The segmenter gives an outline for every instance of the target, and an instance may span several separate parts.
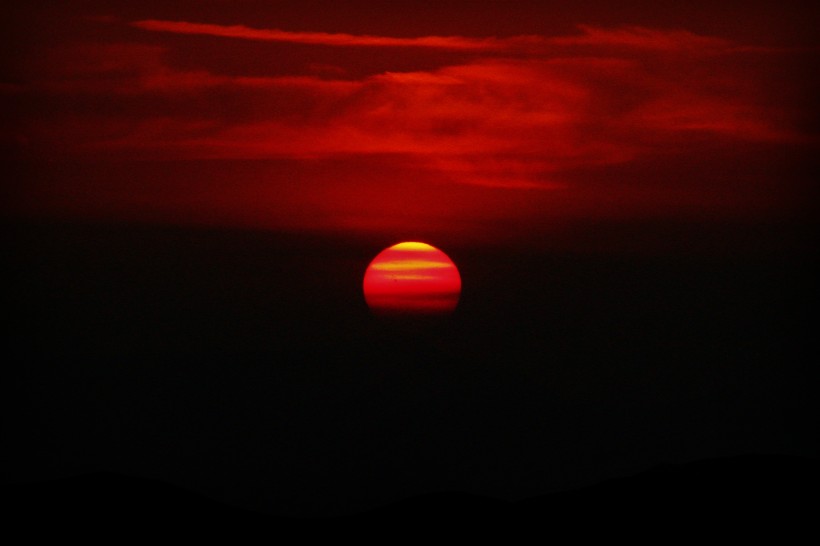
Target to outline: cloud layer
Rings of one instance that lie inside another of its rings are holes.
[[[560,217],[593,218],[685,214],[734,215],[775,206],[787,196],[776,168],[759,162],[787,149],[816,147],[810,90],[805,84],[806,52],[760,48],[686,31],[630,27],[606,28],[581,25],[575,34],[555,36],[481,37],[450,36],[402,37],[255,29],[249,27],[142,19],[130,23],[108,17],[93,20],[105,37],[91,40],[78,35],[56,47],[42,47],[28,61],[23,78],[0,86],[0,91],[10,108],[0,145],[39,164],[59,160],[95,166],[71,175],[52,175],[17,192],[33,207],[127,215],[253,224],[300,229],[316,227],[395,232],[397,236],[459,230],[465,233],[552,229]]]
[[[675,148],[683,140],[709,138],[745,141],[784,141],[801,139],[789,112],[768,98],[764,72],[748,60],[758,54],[740,50],[728,41],[685,32],[635,28],[604,29],[582,25],[578,35],[551,37],[474,38],[452,37],[398,38],[252,29],[248,27],[147,20],[131,24],[148,33],[198,34],[216,38],[275,41],[338,47],[463,49],[472,52],[460,61],[422,70],[386,71],[347,79],[344,66],[335,66],[331,47],[324,70],[310,64],[297,74],[239,75],[203,67],[174,67],[171,46],[130,43],[82,44],[52,52],[28,87],[33,95],[52,105],[58,96],[62,108],[47,118],[23,120],[27,138],[48,150],[71,155],[100,153],[163,158],[314,158],[343,155],[394,154],[460,183],[517,188],[560,188],[562,173],[580,166],[618,164]]]

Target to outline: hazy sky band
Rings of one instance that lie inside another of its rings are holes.
[[[757,40],[749,33],[710,34],[707,29],[641,19],[641,24],[598,17],[598,26],[580,19],[562,29],[520,23],[478,32],[456,18],[436,20],[436,26],[409,20],[400,27],[358,25],[355,19],[312,24],[310,18],[278,24],[276,18],[243,17],[240,7],[229,16],[146,7],[139,13],[69,14],[59,19],[62,31],[28,43],[19,77],[0,87],[9,105],[9,122],[0,128],[7,154],[42,164],[42,183],[20,185],[4,208],[46,214],[113,216],[301,230],[391,232],[396,239],[445,232],[458,236],[494,237],[548,230],[563,219],[760,217],[765,214],[787,215],[800,201],[799,188],[777,179],[784,170],[800,171],[804,157],[818,148],[810,47],[785,47],[789,40]],[[54,161],[78,162],[88,168],[71,179],[48,172]],[[149,176],[135,176],[144,161],[164,166]],[[124,169],[104,168],[97,160],[128,162]]]

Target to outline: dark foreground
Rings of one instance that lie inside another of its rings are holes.
[[[813,530],[816,496],[820,487],[820,469],[817,460],[797,457],[749,455],[684,464],[659,466],[638,475],[604,481],[598,485],[511,502],[460,492],[438,492],[417,496],[349,516],[322,519],[285,517],[243,510],[163,482],[108,473],[94,473],[45,482],[5,485],[2,490],[12,528],[28,528],[33,536],[58,535],[80,529],[84,536],[95,536],[106,529],[135,530],[134,534],[182,532],[189,538],[205,535],[213,539],[221,532],[236,539],[247,536],[280,536],[286,532],[298,532],[304,537],[320,535],[330,539],[353,531],[359,538],[381,536],[382,540],[429,532],[455,532],[460,536],[486,536],[486,532],[499,532],[511,539],[524,531],[545,538],[572,535],[608,538],[615,536],[646,537],[729,534],[732,538],[761,538],[764,531],[786,541]]]
[[[652,513],[736,504],[760,513],[784,501],[799,511],[801,488],[816,488],[817,426],[811,369],[817,358],[811,341],[815,266],[796,238],[738,250],[742,236],[714,242],[727,251],[689,251],[684,243],[665,253],[533,251],[443,246],[461,269],[465,292],[455,315],[439,321],[379,321],[370,316],[361,296],[360,279],[369,260],[390,241],[343,241],[303,235],[91,225],[15,223],[5,227],[9,260],[5,307],[14,324],[5,332],[4,384],[8,386],[2,473],[22,517],[73,517],[79,512],[98,511],[112,518],[185,518],[204,513],[259,522],[268,517],[355,515],[364,518],[392,518],[401,510],[432,517],[511,517],[517,512],[534,521],[568,503],[577,513],[626,514],[631,502]],[[670,463],[665,473],[640,473]]]

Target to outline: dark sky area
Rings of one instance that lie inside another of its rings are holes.
[[[14,444],[5,480],[35,480],[103,470],[162,479],[237,505],[282,514],[346,513],[434,490],[456,490],[513,499],[563,490],[669,463],[755,452],[817,456],[810,380],[818,162],[820,150],[818,9],[791,2],[691,2],[671,8],[660,2],[376,2],[148,1],[22,3],[5,16],[0,74],[0,162],[5,170],[0,207],[11,268],[5,298],[15,325],[6,335],[15,412],[6,429]],[[370,315],[362,295],[362,276],[371,258],[399,241],[423,241],[444,250],[460,270],[463,289],[456,313],[433,320],[386,320]]]

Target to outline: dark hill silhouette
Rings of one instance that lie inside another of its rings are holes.
[[[419,530],[426,527],[502,529],[512,524],[519,529],[534,528],[569,529],[576,525],[624,525],[628,522],[650,521],[698,527],[708,525],[728,528],[739,523],[744,526],[736,531],[742,534],[761,527],[787,525],[789,533],[808,528],[814,520],[817,494],[820,487],[820,467],[817,460],[793,455],[748,455],[659,466],[641,473],[567,491],[555,492],[512,502],[463,492],[431,492],[342,517],[288,517],[280,514],[246,510],[178,486],[159,481],[113,473],[93,473],[46,481],[6,484],[2,486],[6,520],[13,527],[41,527],[45,521],[57,531],[90,520],[114,526],[178,529],[248,532],[278,530],[306,530],[321,524],[327,532],[355,529],[402,528]]]

